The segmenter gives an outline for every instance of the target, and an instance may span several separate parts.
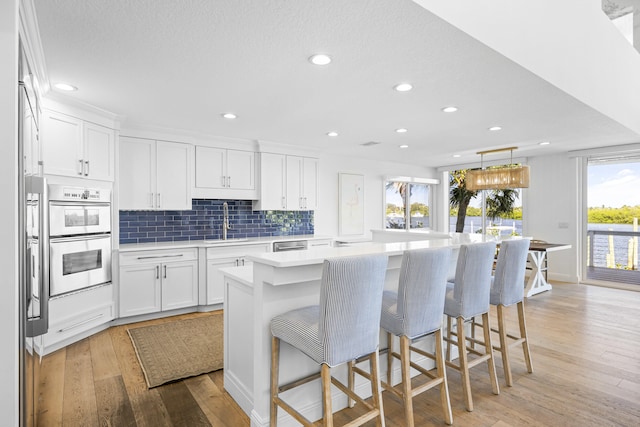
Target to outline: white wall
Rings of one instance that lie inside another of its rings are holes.
[[[338,236],[338,173],[345,173],[361,174],[364,176],[365,232],[364,237],[371,237],[370,229],[381,229],[383,225],[383,218],[384,182],[385,176],[409,176],[425,178],[439,178],[436,169],[389,162],[372,161],[351,157],[337,157],[325,154],[320,156],[319,191],[319,207],[314,216],[315,235]]]
[[[5,206],[0,212],[0,269],[2,273],[0,307],[0,378],[0,414],[2,414],[2,425],[11,426],[18,424],[18,314],[17,217],[17,107],[18,0],[3,0],[0,5],[0,89],[0,190]]]
[[[640,134],[640,99],[637,95],[640,91],[640,56],[602,11],[600,0],[543,0],[529,1],[495,0],[490,2],[473,0],[442,1],[438,0],[413,0],[426,9],[572,96],[634,131]]]
[[[580,226],[579,181],[578,159],[569,157],[565,154],[554,155],[529,158],[530,174],[530,186],[523,194],[523,230],[525,235],[553,243],[567,243],[572,245],[571,249],[549,253],[549,279],[576,282],[578,278],[578,264]]]

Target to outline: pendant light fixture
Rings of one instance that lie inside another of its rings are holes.
[[[481,169],[469,170],[466,177],[466,188],[472,191],[494,189],[504,189],[529,188],[529,166],[517,165],[513,164],[513,151],[519,147],[509,147],[507,148],[483,151],[476,153],[481,155]],[[483,168],[483,159],[485,154],[490,154],[505,151],[511,151],[511,161],[509,165],[505,165],[488,169]]]

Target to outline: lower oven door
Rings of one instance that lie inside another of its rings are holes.
[[[111,235],[94,235],[63,238],[50,238],[50,295],[54,296],[111,281]]]

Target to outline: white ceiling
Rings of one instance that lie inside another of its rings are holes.
[[[476,151],[517,145],[517,156],[530,156],[575,149],[635,142],[639,136],[547,83],[409,0],[384,1],[304,0],[34,0],[50,83],[67,82],[80,88],[68,96],[123,116],[122,128],[164,128],[205,135],[269,141],[310,147],[333,153],[428,166],[440,166],[478,160]],[[329,53],[334,62],[324,67],[312,66],[306,58],[316,52]],[[411,82],[415,89],[402,94],[391,89],[396,83]],[[445,105],[459,106],[459,111],[448,115],[440,111]],[[221,112],[235,112],[239,118],[232,121],[221,118]],[[501,132],[488,132],[488,126],[503,126]],[[368,141],[382,142],[374,147],[361,146]],[[337,138],[325,136],[328,131],[340,132]],[[396,128],[408,128],[408,133],[396,134]],[[547,139],[552,144],[541,148],[538,143]]]

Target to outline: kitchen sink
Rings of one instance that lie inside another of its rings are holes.
[[[247,238],[231,238],[225,240],[221,239],[211,240],[205,240],[204,242],[207,244],[222,244],[227,243],[244,242],[250,240]]]

